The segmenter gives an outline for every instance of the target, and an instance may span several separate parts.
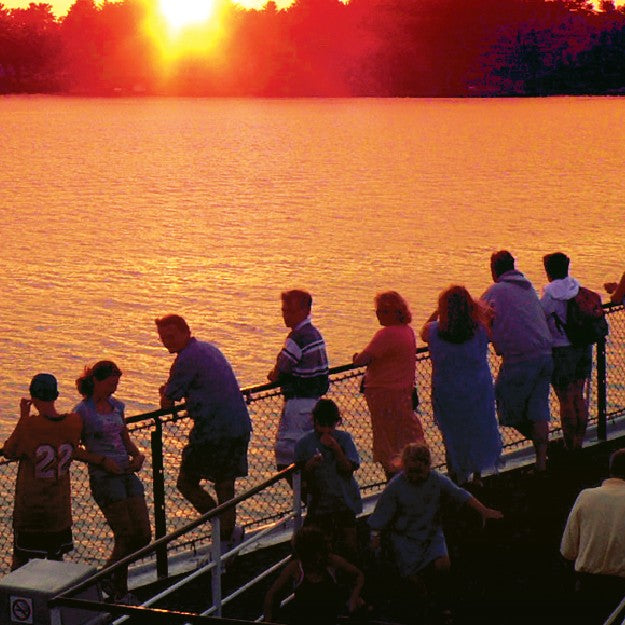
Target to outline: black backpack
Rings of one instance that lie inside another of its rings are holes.
[[[567,337],[573,346],[587,346],[593,344],[607,336],[609,332],[609,328],[602,305],[600,295],[584,287],[580,287],[577,295],[567,301],[567,315],[565,324],[554,314],[557,329],[563,329]]]

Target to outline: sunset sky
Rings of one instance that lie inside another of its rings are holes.
[[[53,7],[53,11],[56,17],[64,16],[67,12],[70,6],[74,4],[75,0],[41,0]],[[34,0],[0,0],[0,4],[2,4],[7,8],[27,7]],[[259,7],[264,5],[267,0],[237,0],[238,4],[248,7]],[[277,0],[276,4],[280,8],[291,4],[293,0]],[[193,4],[198,4],[211,0],[192,0]],[[184,5],[184,2],[177,3]],[[98,0],[95,2],[99,4]]]
[[[54,14],[58,17],[66,14],[69,8],[74,1],[75,0],[46,0],[46,3],[52,5]],[[7,8],[19,8],[17,7],[26,8],[32,0],[0,0],[1,3]]]

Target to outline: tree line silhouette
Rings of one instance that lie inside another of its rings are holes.
[[[279,10],[272,0],[261,9],[245,9],[227,0],[220,6],[220,34],[207,30],[205,37],[219,37],[210,53],[191,52],[170,59],[163,52],[163,43],[145,27],[154,13],[154,0],[126,0],[96,4],[94,0],[76,0],[65,17],[57,19],[48,3],[31,3],[28,8],[8,9],[0,2],[0,92],[36,92],[102,95],[115,94],[142,94],[287,97],[294,96],[376,96],[423,97],[487,95],[491,96],[614,93],[625,92],[625,10],[605,0],[598,11],[584,0],[349,0],[297,0],[289,8]]]

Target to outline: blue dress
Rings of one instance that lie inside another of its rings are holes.
[[[448,456],[448,466],[464,482],[471,474],[494,466],[501,452],[501,439],[495,415],[495,402],[492,376],[487,360],[488,337],[484,328],[480,325],[473,337],[461,344],[451,343],[438,335],[438,322],[434,321],[428,326],[428,338],[432,369],[432,384],[431,395],[434,418],[441,432]]]

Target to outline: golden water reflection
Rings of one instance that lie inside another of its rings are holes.
[[[417,328],[430,312],[442,287],[460,281],[477,296],[489,283],[488,257],[493,250],[506,246],[538,288],[544,283],[541,255],[561,248],[573,258],[572,272],[595,291],[625,269],[622,239],[624,185],[625,105],[619,98],[561,98],[532,100],[325,100],[80,99],[45,97],[6,97],[0,100],[3,146],[0,156],[1,261],[0,434],[7,434],[31,375],[42,369],[56,373],[61,383],[60,407],[69,408],[78,398],[72,384],[85,363],[105,357],[117,360],[126,373],[118,395],[127,402],[129,414],[152,409],[171,360],[154,333],[154,317],[176,311],[186,316],[198,337],[214,340],[230,358],[243,385],[262,382],[286,334],[280,315],[279,294],[284,288],[303,287],[315,294],[314,316],[327,341],[332,365],[346,363],[377,329],[371,299],[378,290],[396,288],[410,300]]]

